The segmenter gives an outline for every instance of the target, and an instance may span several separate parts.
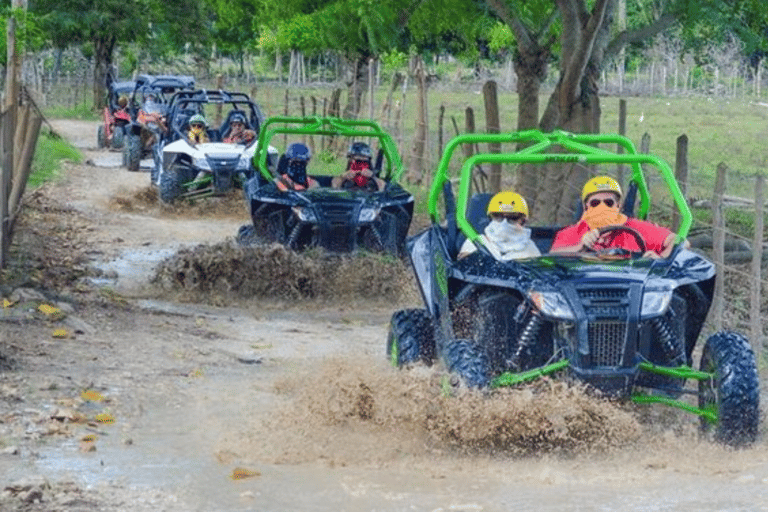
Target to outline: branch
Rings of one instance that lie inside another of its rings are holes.
[[[604,58],[609,59],[619,53],[624,46],[649,39],[673,26],[677,20],[675,16],[669,13],[663,15],[659,18],[650,24],[635,30],[629,31],[623,31],[616,36],[607,46]]]
[[[510,27],[516,38],[519,46],[530,50],[536,44],[532,39],[528,30],[518,17],[512,14],[503,0],[485,0],[490,7],[503,22]]]
[[[569,108],[575,101],[581,79],[585,71],[588,62],[591,55],[596,35],[604,20],[607,6],[611,0],[597,0],[597,2],[575,50],[566,65],[560,92],[560,105],[561,109]]]

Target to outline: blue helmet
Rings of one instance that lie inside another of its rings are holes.
[[[286,158],[290,161],[293,160],[307,162],[311,159],[311,151],[305,144],[301,143],[294,143],[289,145],[285,153]]]

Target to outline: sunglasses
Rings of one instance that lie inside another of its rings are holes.
[[[615,206],[613,205],[617,204],[615,200],[610,198],[604,199],[600,199],[594,198],[596,199],[593,199],[588,202],[589,206],[593,208],[598,206],[601,202],[605,204],[609,208]]]
[[[499,220],[504,219],[514,222],[525,221],[525,215],[521,213],[491,213],[491,218],[495,220]]]

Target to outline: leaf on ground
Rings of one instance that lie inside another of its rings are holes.
[[[46,316],[51,319],[56,320],[63,319],[66,315],[62,311],[62,310],[54,306],[45,303],[39,305],[37,309]]]
[[[106,424],[111,424],[115,423],[115,419],[114,416],[109,413],[105,412],[103,413],[97,414],[94,418],[95,421],[99,423]]]
[[[8,308],[12,307],[14,303],[9,300],[6,298],[4,298],[2,304],[3,308],[7,309]]]
[[[84,390],[80,395],[83,400],[89,401],[100,402],[105,400],[104,396],[98,392],[94,390]]]
[[[246,469],[247,468],[238,467],[233,469],[231,477],[233,480],[237,480],[249,478],[257,476],[261,476],[261,473],[258,471]]]
[[[67,330],[62,328],[58,328],[60,329],[55,329],[52,333],[52,337],[59,339],[64,339],[68,337],[69,335]]]

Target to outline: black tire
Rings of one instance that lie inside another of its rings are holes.
[[[473,338],[478,345],[484,349],[488,359],[489,368],[491,372],[500,372],[506,370],[507,362],[511,355],[510,351],[512,346],[518,337],[519,328],[514,319],[516,311],[521,302],[520,298],[502,290],[485,290],[478,295],[476,308],[473,315]]]
[[[185,191],[183,184],[191,180],[186,168],[177,164],[173,164],[169,168],[164,170],[160,175],[159,190],[159,196],[162,202],[171,204],[181,196]]]
[[[401,367],[405,365],[421,361],[431,366],[435,356],[435,336],[431,318],[425,309],[406,309],[395,312],[391,319],[387,343],[386,352],[394,366]]]
[[[100,149],[105,147],[106,145],[106,137],[105,128],[103,124],[102,124],[98,126],[97,131],[97,147]]]
[[[486,387],[489,382],[489,376],[488,359],[486,354],[482,347],[471,341],[459,339],[449,342],[446,346],[443,355],[444,361],[449,371],[453,372],[462,378],[468,387]]]
[[[114,129],[111,142],[111,147],[114,149],[122,149],[124,145],[125,139],[125,134],[124,130],[122,126],[115,126]]]
[[[138,172],[140,168],[140,163],[143,149],[141,139],[138,135],[129,134],[126,139],[125,144],[125,164],[127,169],[132,172]]]
[[[755,357],[748,341],[744,336],[734,332],[723,331],[715,334],[708,338],[703,349],[700,367],[702,371],[714,374],[714,379],[699,381],[699,408],[713,407],[717,415],[717,423],[712,423],[701,417],[701,431],[713,434],[715,441],[734,447],[743,447],[753,443],[757,440],[760,413],[759,408],[759,379]]]
[[[263,242],[257,233],[255,228],[253,225],[247,224],[240,227],[236,236],[236,241],[240,246],[245,247],[249,247],[257,245]]]

